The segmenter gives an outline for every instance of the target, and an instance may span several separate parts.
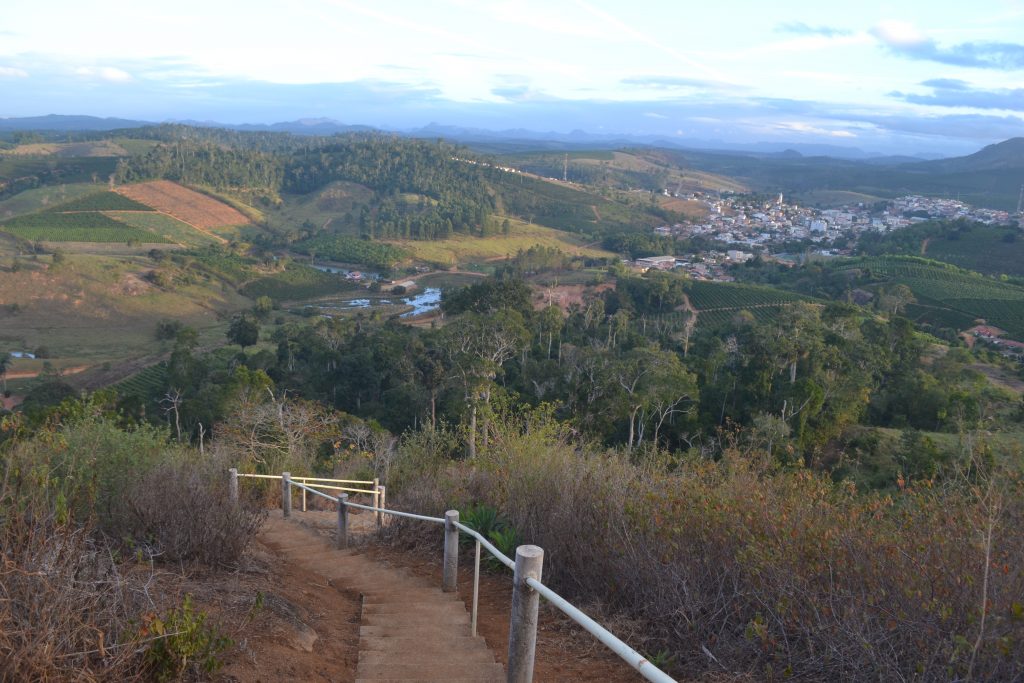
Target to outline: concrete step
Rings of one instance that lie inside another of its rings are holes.
[[[363,603],[363,615],[387,615],[401,619],[407,616],[414,616],[440,614],[466,614],[466,608],[460,601],[437,601],[410,603],[401,602],[391,603]]]
[[[443,664],[454,662],[480,664],[496,664],[494,656],[491,652],[485,649],[453,650],[446,648],[442,648],[431,642],[420,645],[406,651],[390,650],[360,651],[358,660],[360,667],[364,664],[418,664],[432,666],[439,663]]]
[[[359,633],[360,637],[387,637],[422,638],[456,636],[470,636],[469,624],[451,624],[441,628],[433,626],[419,624],[415,625],[404,625],[392,623],[384,625],[361,625]]]
[[[497,676],[479,677],[471,677],[465,678],[461,677],[429,678],[357,678],[355,683],[504,683],[506,679],[503,673]]]
[[[402,652],[415,651],[421,648],[424,641],[422,637],[384,636],[361,636],[359,642],[359,653],[375,651],[386,652]],[[487,648],[486,643],[481,636],[471,636],[467,633],[463,636],[455,636],[443,633],[435,632],[434,636],[430,641],[433,647],[445,651],[461,651],[473,648]]]
[[[387,626],[398,625],[412,627],[417,626],[444,625],[468,625],[470,621],[470,615],[463,610],[461,613],[441,613],[400,615],[396,614],[363,614],[361,624],[365,626]]]
[[[358,679],[374,678],[379,679],[400,679],[419,678],[427,676],[434,680],[449,680],[454,677],[469,678],[486,678],[492,676],[502,676],[504,672],[502,666],[496,663],[491,664],[465,663],[459,662],[454,652],[448,663],[440,663],[427,666],[415,664],[359,664],[356,675]]]

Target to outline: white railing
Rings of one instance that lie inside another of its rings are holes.
[[[340,549],[348,547],[348,507],[366,510],[375,513],[377,529],[381,527],[384,515],[445,525],[442,589],[446,592],[457,592],[458,549],[459,532],[475,538],[474,578],[471,617],[471,634],[477,636],[481,547],[485,548],[495,559],[513,571],[513,590],[508,653],[507,680],[511,683],[530,683],[533,678],[539,598],[543,597],[611,650],[647,680],[657,683],[675,683],[674,679],[650,662],[638,652],[541,582],[543,550],[534,544],[517,546],[515,560],[508,557],[477,531],[460,523],[458,511],[450,510],[441,518],[383,508],[384,488],[379,482],[293,478],[286,472],[281,475],[244,475],[231,468],[231,498],[238,501],[238,477],[247,476],[282,480],[282,510],[285,517],[291,516],[291,486],[302,489],[304,512],[306,491],[337,503],[337,544]],[[359,489],[357,493],[380,494],[373,496],[375,505],[369,506],[347,501],[350,489],[323,486],[317,482],[373,484],[373,490]],[[317,489],[324,488],[344,491],[335,497]]]

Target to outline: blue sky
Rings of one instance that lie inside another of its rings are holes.
[[[120,0],[6,0],[0,19],[0,115],[85,114],[158,120],[187,119],[259,124],[314,116],[391,128],[411,128],[434,122],[450,125],[656,136],[732,142],[783,141],[848,145],[876,152],[970,152],[988,143],[1024,134],[1024,0],[859,2],[688,2],[641,0],[405,1],[298,0],[294,3]]]

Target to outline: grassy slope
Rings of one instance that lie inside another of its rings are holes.
[[[611,253],[597,248],[585,246],[581,241],[564,232],[510,218],[512,227],[510,236],[500,235],[483,238],[458,235],[444,240],[422,241],[411,240],[391,241],[412,253],[416,259],[446,265],[456,265],[473,261],[499,259],[515,255],[520,249],[525,250],[532,246],[540,245],[555,248],[571,255],[599,257],[611,257]]]
[[[361,207],[370,205],[374,195],[373,191],[359,184],[340,181],[331,184],[319,191],[304,195],[284,195],[284,205],[278,210],[266,213],[271,225],[291,225],[298,226],[308,221],[321,229],[325,224],[330,229],[346,235],[359,235],[356,225],[347,225],[344,220],[344,216],[349,213],[356,217]]]
[[[4,350],[30,350],[45,344],[57,360],[74,359],[75,363],[90,364],[122,360],[152,353],[156,344],[153,337],[156,322],[163,318],[174,318],[219,337],[226,322],[218,319],[219,315],[251,306],[251,301],[216,281],[200,285],[181,286],[167,292],[151,285],[143,278],[155,265],[149,258],[70,255],[65,263],[55,268],[49,267],[46,259],[30,263],[18,273],[4,272],[0,280],[0,304],[19,304],[21,310],[14,314],[5,308],[0,314],[0,347]]]
[[[63,185],[47,186],[24,191],[6,199],[0,201],[0,220],[31,213],[58,205],[101,190],[102,186],[89,183],[72,183]]]

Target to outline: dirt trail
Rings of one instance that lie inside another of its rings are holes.
[[[42,371],[18,371],[16,372],[8,372],[5,376],[6,380],[25,379],[32,379],[38,377]],[[82,365],[80,366],[67,367],[59,369],[62,375],[69,375],[81,373],[92,366]]]
[[[432,651],[412,642],[426,633],[423,621],[435,620],[434,611],[443,611],[444,626],[431,626],[430,633],[435,636],[438,628],[465,630],[468,607],[472,602],[473,566],[471,555],[464,552],[459,563],[458,595],[441,593],[440,528],[424,528],[424,535],[439,542],[412,552],[374,543],[372,535],[372,517],[368,514],[350,514],[350,537],[355,536],[354,550],[338,551],[330,545],[336,522],[335,512],[295,512],[288,523],[273,512],[260,539],[290,566],[299,566],[326,578],[328,584],[347,593],[362,592],[364,600],[357,681],[374,679],[374,668],[387,658],[380,653],[392,647],[399,658],[391,657],[392,663],[403,668],[406,660],[417,662],[413,670],[396,670],[394,674],[415,672],[416,681],[432,680],[425,672],[431,662],[456,661],[451,646],[471,647],[466,664],[444,669],[436,680],[450,681],[475,680],[505,680],[501,670],[507,658],[509,618],[512,583],[508,572],[485,571],[481,574],[478,637],[472,640],[467,633],[447,640],[444,659],[429,655]],[[538,682],[585,681],[643,681],[639,675],[586,632],[548,604],[541,608],[534,680]],[[390,612],[400,609],[408,623],[382,623]],[[482,663],[482,677],[469,673]],[[402,628],[415,635],[400,635]]]
[[[323,577],[325,584],[361,595],[362,605],[358,642],[357,682],[405,680],[428,681],[504,681],[504,671],[482,637],[470,635],[468,611],[462,601],[452,594],[442,592],[439,585],[383,562],[375,560],[357,550],[338,550],[333,547],[333,539],[317,533],[316,529],[301,523],[302,514],[298,513],[295,520],[285,520],[278,514],[271,514],[260,537],[288,562]],[[319,516],[306,514],[304,518],[316,522]]]

